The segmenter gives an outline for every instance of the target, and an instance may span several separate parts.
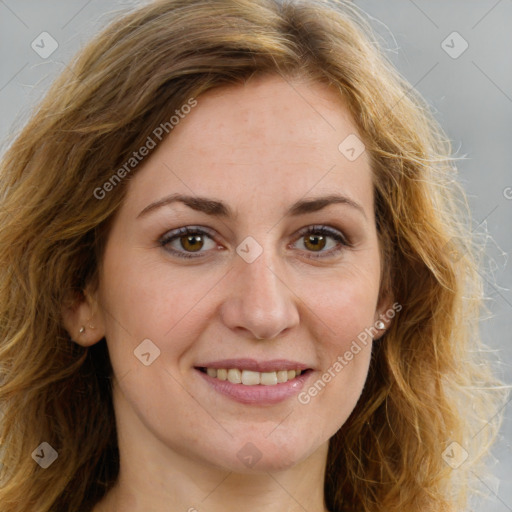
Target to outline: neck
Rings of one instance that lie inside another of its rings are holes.
[[[248,512],[265,510],[265,512],[327,512],[323,496],[323,474],[310,475],[299,465],[290,470],[248,475],[219,470],[198,472],[193,479],[190,474],[179,471],[170,471],[167,481],[161,476],[154,482],[151,477],[140,472],[137,478],[129,472],[121,472],[118,481],[115,486],[100,504],[95,508],[93,512],[141,512],[149,510],[156,512],[169,512],[176,511],[199,512],[203,510],[210,512],[224,512],[228,510],[242,509]]]

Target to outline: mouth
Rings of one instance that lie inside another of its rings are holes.
[[[311,369],[306,369],[286,370],[286,369],[268,372],[260,372],[246,369],[232,368],[221,368],[199,367],[198,370],[206,374],[210,377],[223,381],[227,381],[233,384],[242,384],[246,386],[255,386],[259,385],[270,386],[274,386],[281,383],[285,383],[311,371]]]
[[[251,359],[231,359],[213,362],[206,362],[194,367],[197,373],[210,390],[243,404],[258,406],[277,404],[299,393],[314,370],[306,365],[301,363],[287,360],[276,360],[261,362]]]

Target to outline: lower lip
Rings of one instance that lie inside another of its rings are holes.
[[[274,385],[254,385],[250,386],[242,384],[237,384],[211,377],[197,368],[196,370],[214,390],[240,403],[256,405],[269,405],[281,402],[292,396],[297,395],[304,386],[305,381],[310,377],[311,370],[308,370],[292,380]]]

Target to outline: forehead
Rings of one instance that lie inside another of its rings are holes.
[[[167,193],[181,193],[214,196],[230,201],[235,205],[264,190],[266,196],[284,202],[291,202],[306,194],[321,195],[338,191],[357,197],[369,207],[372,200],[372,183],[369,159],[365,151],[353,160],[354,152],[347,152],[347,146],[353,146],[358,153],[364,147],[349,111],[338,93],[326,84],[284,79],[280,75],[255,78],[242,85],[231,85],[212,90],[198,97],[196,106],[178,122],[168,137],[161,142],[143,165],[130,185],[129,195],[143,208],[145,203]]]

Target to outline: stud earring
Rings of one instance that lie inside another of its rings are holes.
[[[80,335],[81,334],[84,334],[86,329],[85,326],[81,326],[79,330]]]
[[[380,330],[381,330],[385,329],[385,325],[383,321],[382,320],[378,320],[375,324],[376,328]]]

